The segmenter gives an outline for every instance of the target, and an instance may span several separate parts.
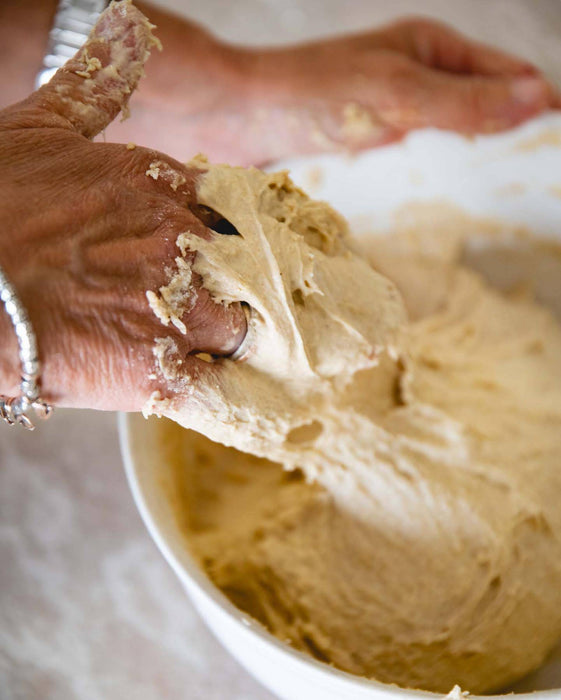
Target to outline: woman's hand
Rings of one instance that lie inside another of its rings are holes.
[[[559,99],[545,79],[530,63],[470,40],[445,25],[426,19],[404,20],[372,32],[287,48],[270,50],[237,48],[221,43],[195,25],[150,7],[144,11],[157,26],[165,50],[150,63],[145,81],[134,105],[134,122],[111,125],[110,137],[120,139],[132,130],[139,142],[147,143],[184,159],[201,150],[212,159],[242,164],[258,164],[293,155],[342,150],[357,150],[395,141],[414,128],[437,127],[467,134],[488,133],[507,129],[551,107],[560,106]]]
[[[525,61],[469,40],[445,25],[426,19],[403,20],[371,33],[315,43],[291,49],[260,52],[256,59],[255,99],[263,110],[256,122],[258,138],[249,130],[257,144],[268,145],[273,158],[295,153],[361,149],[396,141],[413,128],[434,127],[469,134],[495,132],[510,128],[550,107],[559,106],[559,98],[540,72]],[[252,151],[255,160],[262,154]]]
[[[24,101],[0,112],[0,208],[2,212],[2,230],[0,234],[0,262],[28,312],[36,333],[43,366],[42,383],[44,398],[59,405],[139,411],[155,390],[165,395],[163,381],[155,375],[154,340],[165,335],[174,341],[188,364],[203,371],[208,365],[193,356],[198,350],[218,354],[232,354],[244,337],[246,325],[243,309],[215,304],[194,273],[191,288],[183,290],[187,299],[180,319],[187,329],[185,334],[172,325],[164,327],[150,308],[145,292],[165,286],[176,267],[177,235],[188,230],[206,238],[215,234],[202,223],[195,192],[197,172],[158,152],[116,144],[92,143],[89,139],[102,130],[126,104],[139,79],[153,41],[149,26],[140,12],[127,3],[111,6],[98,22],[96,35],[49,84]],[[19,366],[15,336],[4,313],[0,311],[0,394],[18,394]]]

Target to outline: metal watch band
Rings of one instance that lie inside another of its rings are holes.
[[[101,13],[109,3],[105,0],[60,0],[55,17],[53,27],[49,35],[49,40],[46,54],[43,60],[43,67],[36,78],[36,89],[48,82],[54,74],[67,60],[73,56],[86,40]]]

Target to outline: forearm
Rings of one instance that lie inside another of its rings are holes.
[[[36,278],[38,274],[36,263],[36,247],[30,241],[27,232],[29,219],[33,219],[33,214],[28,215],[32,196],[24,204],[23,210],[18,211],[17,202],[19,198],[14,190],[13,182],[17,177],[0,177],[0,211],[2,211],[4,229],[0,233],[0,267],[7,280],[13,287],[17,297],[25,309],[34,328],[37,320],[31,313],[31,305],[25,282],[26,278]],[[19,386],[21,379],[21,365],[17,337],[12,321],[5,308],[4,303],[0,301],[0,394],[11,396],[20,395]],[[12,172],[13,159],[11,150],[4,141],[1,151],[0,163],[3,173]]]
[[[15,333],[8,316],[2,304],[0,307],[0,394],[10,396],[14,396],[18,394],[19,373],[19,362],[17,342]]]
[[[26,98],[34,88],[34,82],[41,65],[47,42],[48,34],[56,8],[56,0],[4,0],[0,5],[0,65],[4,66],[0,74],[0,109]],[[3,305],[0,303],[0,394],[14,396],[19,393],[19,377],[20,373],[17,341],[13,327]],[[9,278],[11,270],[11,257],[5,245],[0,245],[0,264]],[[9,228],[3,232],[4,239],[0,239],[0,243],[6,243],[8,236],[12,237],[14,232]],[[4,216],[6,212],[3,206]]]
[[[146,69],[146,75],[136,101],[140,103],[149,100],[160,100],[162,96],[174,106],[181,105],[181,109],[187,114],[211,109],[217,100],[219,89],[224,89],[230,82],[239,80],[244,58],[244,51],[219,40],[201,26],[184,18],[164,11],[149,4],[135,2],[136,6],[143,12],[156,27],[155,34],[162,43],[163,51],[153,53]]]

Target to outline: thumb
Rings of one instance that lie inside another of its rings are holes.
[[[91,139],[104,129],[122,109],[125,115],[130,97],[143,74],[143,67],[154,46],[160,47],[160,43],[152,34],[153,27],[142,13],[128,0],[112,2],[100,16],[88,39],[75,56],[59,69],[50,81],[22,102],[5,111],[10,126],[56,127],[69,128]]]
[[[414,128],[433,127],[452,130],[465,133],[488,133],[510,128],[543,111],[551,105],[553,97],[551,88],[543,77],[537,76],[473,76],[448,74],[414,64],[405,86],[393,86],[399,91],[389,108],[379,110],[380,116],[394,127],[405,130]]]

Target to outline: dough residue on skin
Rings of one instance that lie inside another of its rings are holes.
[[[376,132],[381,131],[380,126],[375,123],[369,111],[357,103],[347,103],[343,109],[343,120],[341,130],[343,137],[351,142],[363,142],[368,139],[372,140]]]
[[[460,263],[462,239],[422,244],[406,236],[373,242],[366,253],[356,254],[344,221],[325,204],[308,199],[283,173],[272,174],[208,165],[197,198],[236,226],[239,236],[215,235],[211,241],[185,233],[178,242],[183,250],[197,252],[193,267],[218,302],[244,301],[251,309],[251,344],[242,362],[220,359],[195,375],[174,363],[168,347],[159,365],[177,394],[160,411],[222,446],[187,431],[171,430],[167,440],[177,454],[183,489],[181,510],[192,546],[212,580],[238,605],[291,645],[342,669],[390,683],[447,693],[456,683],[474,693],[500,688],[538,666],[561,635],[561,328],[551,314],[526,297],[502,294]]]
[[[158,180],[160,174],[160,170],[161,162],[159,161],[151,162],[149,167],[146,171],[146,176],[151,178],[155,180]]]
[[[128,103],[133,90],[144,73],[144,66],[153,48],[161,50],[161,42],[151,33],[155,27],[132,5],[131,0],[123,0],[111,4],[100,17],[82,49],[60,69],[60,73],[72,73],[83,78],[80,83],[60,81],[55,88],[64,107],[62,114],[73,123],[86,124],[92,134],[102,130],[107,117],[105,111],[99,108],[99,95],[103,94],[107,101],[121,106],[122,119],[128,118],[129,110]],[[94,54],[99,51],[106,57],[103,62]]]
[[[163,161],[157,160],[150,163],[149,168],[145,171],[146,176],[150,177],[155,180],[162,179],[168,184],[175,193],[181,185],[186,184],[186,179],[184,175],[180,173],[171,166]]]
[[[86,65],[84,70],[76,70],[75,73],[80,76],[86,78],[91,78],[91,74],[98,70],[100,70],[102,67],[101,61],[96,57],[89,57],[87,50],[85,50],[83,56],[83,60]]]
[[[182,320],[183,315],[189,311],[194,305],[194,296],[192,292],[192,272],[190,263],[180,256],[175,259],[177,270],[173,275],[167,285],[160,287],[157,293],[151,290],[146,291],[146,297],[153,312],[164,325],[168,326],[170,322],[185,336],[187,330],[185,324]]]

